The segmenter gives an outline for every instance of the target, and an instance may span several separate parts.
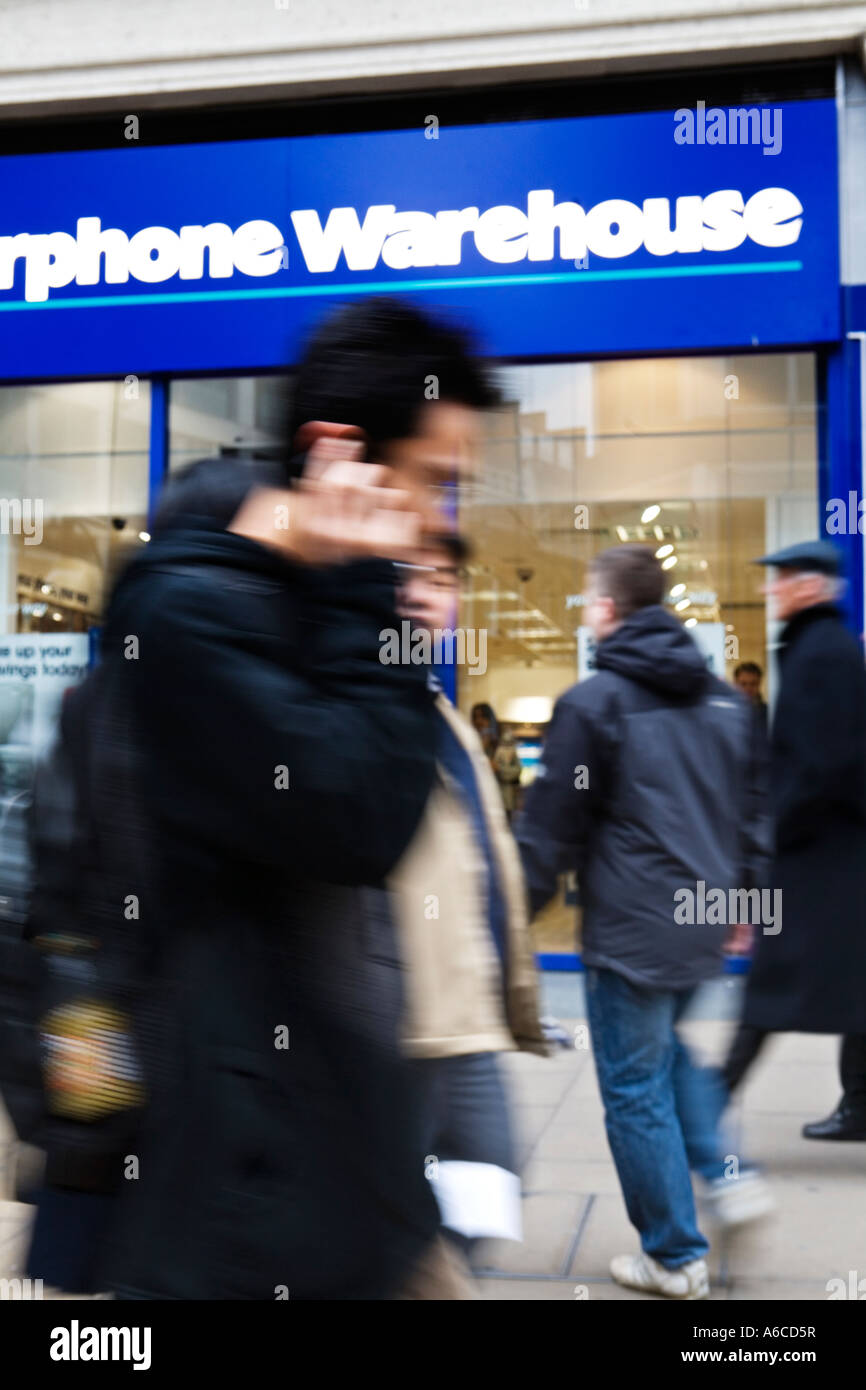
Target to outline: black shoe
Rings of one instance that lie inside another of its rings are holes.
[[[851,1109],[843,1103],[829,1116],[822,1121],[805,1124],[802,1129],[802,1136],[807,1139],[846,1141],[866,1141],[866,1112]]]

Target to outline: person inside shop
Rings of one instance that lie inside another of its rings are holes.
[[[505,729],[491,760],[492,767],[496,777],[508,822],[511,823],[519,805],[520,787],[522,768],[513,732],[509,729]]]
[[[698,1227],[690,1168],[704,1180],[711,1209],[721,1226],[735,1226],[767,1212],[772,1200],[763,1177],[741,1162],[737,1177],[730,1177],[724,1160],[729,1148],[719,1127],[724,1092],[716,1072],[696,1066],[677,1028],[699,983],[720,973],[725,925],[688,923],[686,894],[707,883],[730,886],[762,881],[767,848],[753,724],[748,707],[708,671],[704,657],[681,622],[663,604],[667,576],[650,548],[625,544],[604,551],[591,563],[585,613],[598,645],[594,678],[574,685],[556,702],[539,769],[515,829],[536,914],[556,892],[559,872],[576,869],[584,903],[583,938],[587,1009],[608,1137],[630,1220],[640,1235],[641,1253],[616,1256],[611,1263],[612,1278],[628,1287],[673,1298],[708,1297],[707,1240]]]
[[[499,722],[490,703],[481,702],[473,705],[470,714],[470,719],[473,727],[478,735],[487,758],[492,760],[499,743]]]
[[[803,1126],[802,1137],[819,1140],[866,1141],[866,760],[866,675],[861,648],[845,625],[838,603],[841,592],[840,552],[827,540],[795,544],[756,561],[774,571],[767,588],[773,618],[785,623],[779,646],[780,691],[772,727],[770,789],[776,841],[771,883],[780,892],[784,916],[778,933],[755,929],[752,966],[747,978],[743,1014],[725,1065],[725,1080],[731,1093],[741,1084],[770,1032],[842,1033],[840,1060],[841,1098],[831,1115]]]
[[[762,696],[761,689],[763,677],[763,670],[756,662],[746,661],[738,665],[734,673],[734,684],[752,703],[760,719],[763,729],[767,729],[767,706]]]

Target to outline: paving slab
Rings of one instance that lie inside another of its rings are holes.
[[[639,1237],[628,1219],[621,1195],[600,1194],[594,1197],[589,1207],[574,1252],[571,1269],[577,1283],[588,1277],[597,1279],[609,1276],[610,1262],[614,1255],[636,1253],[639,1249]],[[717,1244],[712,1246],[708,1258],[711,1282],[723,1279],[722,1246]]]
[[[527,1194],[523,1200],[524,1239],[522,1243],[502,1240],[490,1240],[480,1243],[473,1255],[473,1265],[477,1270],[567,1276],[571,1262],[573,1249],[587,1206],[587,1199],[578,1193],[552,1193]]]
[[[574,1280],[553,1278],[542,1280],[511,1279],[487,1277],[481,1277],[478,1281],[481,1298],[488,1301],[575,1301],[575,1285]]]
[[[728,1299],[732,1301],[807,1302],[827,1300],[829,1296],[826,1287],[826,1283],[819,1280],[787,1281],[783,1279],[748,1279],[734,1278],[728,1290]],[[802,1316],[802,1323],[792,1318],[791,1325],[808,1325],[808,1316],[805,1312]],[[803,1345],[808,1347],[809,1343],[805,1341]]]

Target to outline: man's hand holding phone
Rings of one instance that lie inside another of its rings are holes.
[[[313,566],[331,566],[373,556],[398,560],[406,559],[417,549],[422,517],[410,507],[410,494],[393,485],[393,474],[387,467],[362,462],[365,444],[358,429],[315,421],[305,428],[307,441],[312,437],[302,477],[290,489],[257,488],[247,497],[228,529],[281,551],[289,560]]]

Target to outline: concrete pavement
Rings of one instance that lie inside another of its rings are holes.
[[[866,1143],[823,1143],[801,1139],[801,1124],[829,1113],[839,1098],[837,1038],[793,1034],[771,1038],[744,1086],[742,1096],[730,1113],[731,1150],[763,1166],[779,1206],[774,1217],[722,1239],[706,1223],[703,1227],[711,1242],[710,1267],[713,1299],[827,1300],[827,1281],[857,1273],[866,1296]],[[524,1243],[487,1242],[476,1265],[485,1299],[646,1300],[646,1296],[620,1288],[608,1276],[611,1256],[638,1250],[637,1237],[627,1218],[607,1143],[592,1056],[588,1049],[562,1052],[548,1062],[528,1055],[511,1056],[506,1061],[517,1118],[524,1197]],[[708,988],[698,1005],[698,1016],[684,1027],[689,1040],[708,1061],[721,1060],[737,1011],[741,982],[730,978]],[[574,975],[544,978],[547,1007],[572,1028],[583,1020],[582,978]]]
[[[839,1097],[836,1038],[786,1034],[769,1042],[732,1113],[732,1150],[764,1166],[778,1202],[777,1215],[726,1240],[714,1239],[711,1254],[712,1298],[725,1300],[778,1299],[800,1301],[827,1300],[830,1279],[866,1281],[866,1144],[811,1143],[799,1137],[802,1122],[828,1114]],[[524,1194],[524,1244],[492,1240],[481,1247],[476,1265],[483,1299],[491,1300],[632,1300],[646,1297],[617,1287],[607,1272],[612,1255],[637,1249],[637,1238],[627,1219],[607,1144],[591,1053],[588,1047],[562,1051],[548,1061],[527,1055],[510,1055],[505,1063],[515,1106]],[[709,988],[686,1029],[689,1038],[710,1061],[720,1058],[737,1010],[740,981],[730,978]],[[31,1219],[29,1207],[0,1200],[0,1279],[17,1273]],[[579,975],[544,976],[545,1006],[572,1029],[583,1020],[582,980]],[[2,1171],[8,1134],[0,1133],[0,1195],[6,1198]]]

